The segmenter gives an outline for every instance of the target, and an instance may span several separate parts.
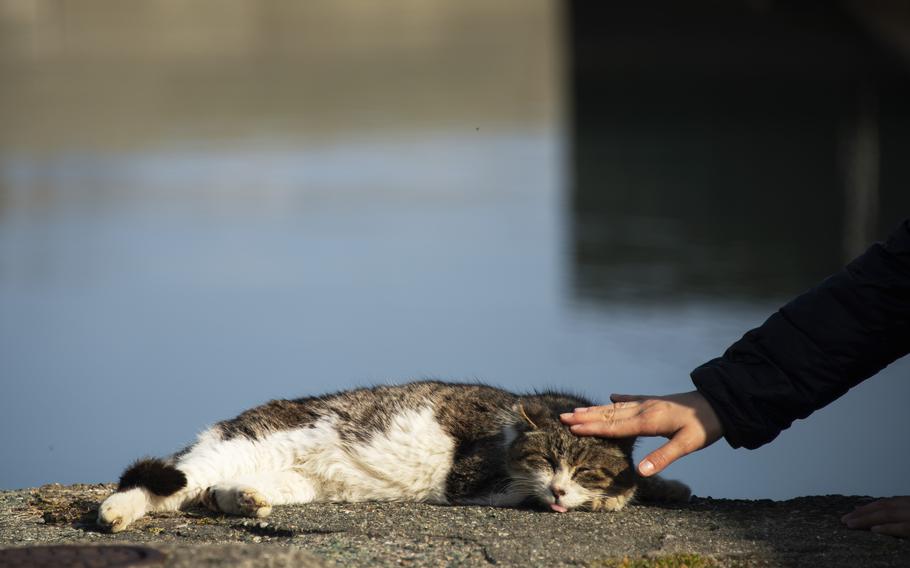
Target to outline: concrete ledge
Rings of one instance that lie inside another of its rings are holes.
[[[99,501],[114,489],[112,485],[50,485],[39,488],[0,492],[0,548],[47,544],[143,544],[165,552],[169,565],[302,566],[436,566],[453,565],[476,566],[672,566],[686,564],[733,566],[900,566],[910,560],[910,541],[843,528],[838,517],[869,498],[836,496],[806,497],[783,502],[695,499],[688,505],[668,507],[632,506],[619,513],[557,513],[480,507],[445,507],[415,504],[319,504],[277,508],[266,521],[216,515],[200,510],[146,517],[125,532],[114,535],[99,530],[93,523]]]

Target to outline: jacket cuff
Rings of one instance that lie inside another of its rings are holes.
[[[722,361],[719,359],[714,359],[693,370],[690,376],[697,390],[708,402],[716,414],[723,429],[723,437],[732,448],[739,448],[743,446],[740,430],[733,416],[726,409],[735,408],[735,402],[730,399],[723,382],[712,367]]]

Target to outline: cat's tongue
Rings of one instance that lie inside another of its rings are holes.
[[[551,503],[550,506],[551,509],[556,512],[564,513],[568,511],[569,510],[565,507],[556,503]]]

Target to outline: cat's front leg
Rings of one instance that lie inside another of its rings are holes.
[[[455,499],[454,503],[458,505],[471,505],[508,508],[515,507],[523,503],[528,499],[528,495],[523,493],[507,492],[493,492],[486,495]]]
[[[637,482],[638,490],[636,494],[636,498],[643,501],[668,502],[688,502],[691,496],[691,490],[687,485],[677,480],[667,479],[658,475],[654,475],[649,477],[639,477]]]

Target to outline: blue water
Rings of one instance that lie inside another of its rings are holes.
[[[128,4],[86,1],[74,4],[7,2],[0,21],[0,488],[115,480],[131,459],[177,451],[207,425],[266,400],[425,377],[484,381],[519,391],[556,386],[606,401],[611,393],[669,393],[692,389],[687,374],[843,261],[844,210],[837,133],[855,117],[832,115],[839,106],[763,78],[764,89],[636,81],[635,75],[574,76],[563,5],[549,0],[409,2],[377,10],[337,3],[185,5],[151,1],[138,16]],[[910,361],[901,361],[759,451],[732,450],[723,443],[678,462],[668,473],[689,483],[700,496],[765,498],[832,493],[883,495],[910,493],[906,432],[910,431]],[[902,127],[883,118],[881,221],[901,207],[886,186],[902,188],[885,140]],[[714,104],[710,96],[744,96]]]
[[[0,176],[4,206],[0,215],[0,407],[1,487],[113,480],[131,458],[176,450],[208,424],[273,397],[295,396],[415,378],[478,379],[517,390],[558,386],[605,400],[611,392],[660,393],[689,390],[688,371],[721,350],[773,311],[779,300],[691,297],[597,301],[576,295],[570,285],[563,134],[540,128],[491,136],[455,132],[418,140],[360,140],[337,146],[214,147],[190,150],[4,157]],[[882,495],[905,492],[910,465],[904,456],[910,365],[904,360],[759,451],[733,451],[722,443],[678,463],[671,472],[691,484],[696,494],[720,497],[784,498],[802,494],[851,493]]]

